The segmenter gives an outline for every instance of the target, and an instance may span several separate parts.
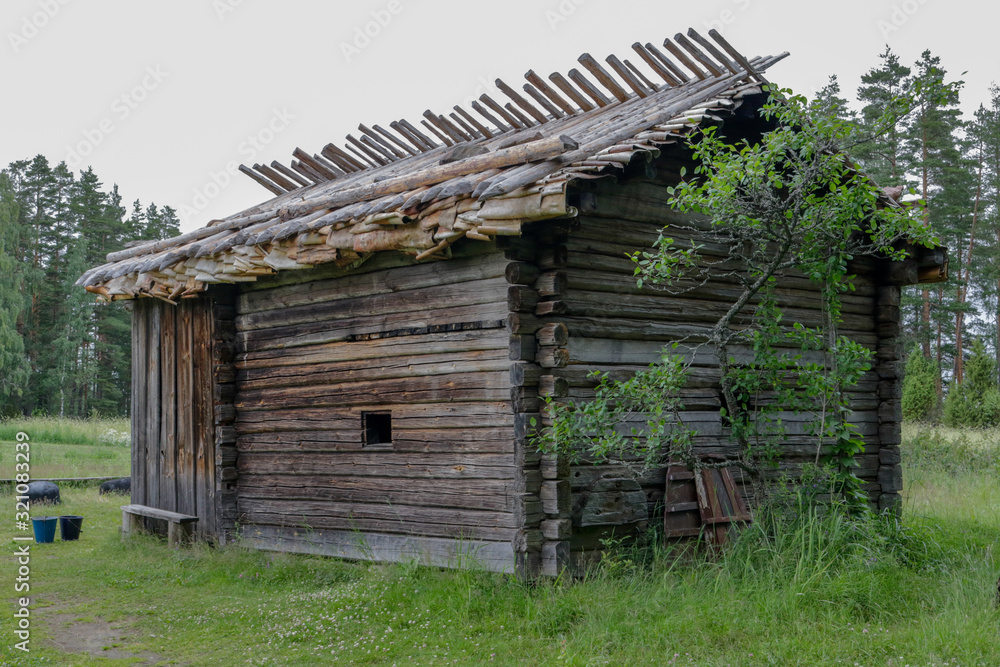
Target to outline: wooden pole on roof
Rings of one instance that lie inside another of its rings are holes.
[[[505,82],[498,78],[495,82],[496,87],[511,99],[515,105],[523,109],[536,120],[541,124],[545,124],[549,120],[547,116],[532,105],[522,96],[509,86]]]
[[[680,81],[647,49],[639,42],[635,42],[632,46],[633,50],[647,63],[647,65],[671,87],[679,85]]]
[[[673,55],[699,79],[704,80],[708,78],[704,71],[699,67],[676,45],[667,37],[662,45]]]
[[[271,162],[271,167],[298,183],[303,187],[307,187],[313,184],[308,180],[299,175],[296,171],[287,167],[278,161],[276,160]]]
[[[285,194],[285,191],[278,186],[254,171],[244,165],[241,164],[238,170],[245,174],[262,186],[264,187],[274,194],[279,195]]]
[[[632,89],[639,97],[644,98],[648,97],[651,92],[655,92],[655,88],[650,90],[630,71],[624,65],[616,56],[610,55],[606,60],[615,71]]]
[[[551,114],[554,119],[559,119],[564,117],[564,113],[541,93],[537,88],[529,83],[523,84],[523,90],[547,111]]]
[[[592,110],[596,107],[591,103],[559,72],[554,72],[548,77],[552,82],[578,105],[583,112],[587,112]]]
[[[490,129],[481,123],[467,111],[457,105],[453,107],[455,111],[477,130],[487,139],[492,138],[494,135]],[[474,101],[472,105],[476,105]]]
[[[607,106],[612,102],[578,70],[574,68],[568,72],[568,77],[579,86],[581,90],[595,102],[597,106],[602,108]]]
[[[420,150],[415,151],[414,148],[408,145],[402,140],[383,128],[379,125],[374,125],[373,129],[394,144],[400,147],[400,149],[409,155],[416,155]]]
[[[713,57],[719,62],[723,64],[731,73],[736,74],[741,72],[740,67],[732,61],[714,45],[691,27],[688,31],[688,36],[695,42],[699,44]]]
[[[577,110],[553,89],[538,75],[533,70],[529,70],[525,75],[526,80],[537,88],[540,93],[548,98],[553,103],[561,109],[567,115],[571,116],[576,114]]]
[[[584,53],[577,60],[597,78],[597,79],[614,97],[623,102],[628,101],[629,97],[628,93],[620,86],[610,73],[606,70],[588,53]]]
[[[723,70],[709,58],[694,44],[681,33],[677,33],[674,38],[677,44],[686,50],[703,66],[715,77],[722,76]]]

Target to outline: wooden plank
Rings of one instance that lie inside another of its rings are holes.
[[[381,562],[415,562],[436,567],[470,567],[511,574],[515,572],[516,558],[510,541],[497,542],[462,539],[448,539],[348,530],[337,531],[327,530],[305,532],[296,527],[255,526],[244,533],[246,543],[256,548],[287,553],[303,553],[359,560],[371,560]]]
[[[504,427],[513,424],[508,400],[490,402],[483,400],[472,400],[467,396],[464,400],[445,403],[401,404],[392,408],[394,427],[402,430],[465,428],[471,423],[479,427]],[[337,428],[337,419],[360,423],[361,412],[378,410],[379,405],[377,396],[372,396],[370,402],[354,406],[334,406],[330,408],[307,407],[284,410],[240,411],[237,423],[249,423],[272,421],[289,423],[296,421],[314,422],[310,428],[316,430]]]
[[[174,512],[137,504],[131,504],[120,507],[123,512],[133,515],[159,519],[176,523],[193,523],[199,520],[197,516]]]
[[[511,541],[518,532],[515,528],[492,526],[472,526],[441,523],[429,523],[414,521],[403,516],[394,515],[390,518],[367,518],[361,519],[351,516],[335,516],[323,515],[304,518],[300,515],[286,515],[267,512],[249,511],[245,508],[246,504],[255,502],[248,499],[241,499],[239,512],[249,526],[270,525],[294,526],[303,531],[303,525],[308,527],[309,532],[324,530],[353,530],[426,536],[431,537],[461,538],[478,540]]]
[[[318,474],[336,475],[339,470],[345,475],[356,476],[393,478],[458,479],[514,479],[517,468],[513,464],[512,456],[504,454],[441,454],[401,453],[381,451],[374,452],[370,452],[249,454],[239,457],[237,468],[241,474]]]
[[[396,314],[430,310],[446,302],[450,306],[492,304],[506,300],[508,284],[499,278],[490,278],[481,280],[463,282],[461,292],[452,285],[444,285],[415,289],[408,289],[393,293],[365,296],[266,311],[238,316],[236,322],[239,332],[247,332],[276,327],[288,327],[320,321],[331,321],[355,318],[372,314]]]
[[[252,352],[271,349],[297,347],[344,341],[357,336],[398,332],[403,336],[408,330],[421,335],[435,329],[440,331],[468,329],[496,328],[502,326],[503,318],[509,314],[505,300],[500,302],[454,307],[442,306],[436,309],[419,312],[391,313],[379,313],[347,319],[299,325],[292,327],[280,327],[252,332],[240,332],[239,337],[244,350]]]
[[[161,314],[167,304],[152,302],[148,319],[148,350],[146,362],[147,374],[147,413],[145,429],[147,434],[146,459],[146,497],[145,504],[155,507],[160,503],[159,493],[160,461],[162,443],[159,438],[162,409],[162,400],[160,394],[161,352]]]
[[[239,355],[237,365],[242,373],[258,369],[335,362],[356,362],[393,359],[418,354],[428,355],[458,352],[478,352],[501,349],[510,336],[503,329],[479,329],[481,330],[446,332],[379,339],[349,341],[286,349],[281,348]]]
[[[447,353],[394,357],[383,360],[368,360],[307,364],[274,368],[261,368],[239,371],[237,377],[239,391],[267,388],[348,382],[360,379],[399,379],[413,377],[471,372],[505,371],[509,364],[509,351],[501,348],[474,352],[458,351]]]
[[[292,499],[251,497],[241,494],[240,509],[252,523],[254,515],[270,515],[283,516],[315,526],[324,525],[322,519],[356,520],[360,529],[365,522],[390,522],[397,525],[387,532],[409,532],[406,524],[415,523],[441,526],[443,530],[482,529],[487,530],[516,528],[516,521],[513,512],[465,508],[416,505],[401,505],[385,503],[341,502],[326,500],[296,498]]]
[[[177,417],[178,421],[176,443],[177,511],[187,514],[196,515],[195,497],[196,475],[194,459],[195,453],[195,423],[193,351],[194,340],[192,319],[194,300],[185,300],[178,305],[176,317],[177,331]]]
[[[242,392],[237,396],[235,404],[239,410],[254,409],[275,409],[302,406],[319,407],[369,404],[373,395],[378,396],[381,404],[463,401],[475,396],[484,400],[495,400],[506,395],[510,386],[507,372],[480,372],[442,375],[426,377],[414,377],[404,384],[395,379],[356,382],[263,390],[253,390]]]
[[[444,485],[438,480],[407,479],[401,483],[375,477],[361,477],[318,475],[245,475],[240,478],[240,496],[247,498],[330,501],[341,503],[358,503],[398,505],[416,505],[457,508],[471,508],[512,512],[516,505],[517,488],[513,480],[495,480],[479,479],[467,481],[453,480]]]
[[[160,449],[159,502],[156,507],[169,511],[177,511],[176,446],[177,412],[178,400],[176,389],[177,351],[175,307],[161,307],[161,367],[160,386],[161,408]]]
[[[149,308],[149,300],[135,300],[131,316],[132,360],[131,408],[131,455],[130,474],[131,478],[130,495],[132,502],[139,504],[145,504],[146,474],[145,458],[147,445],[147,432],[144,424],[148,414],[148,370],[147,363],[149,330],[148,326]]]
[[[264,422],[252,424],[237,423],[237,450],[241,453],[319,452],[358,452],[371,451],[364,445],[360,419],[336,420],[341,428],[333,428],[322,422]],[[516,451],[514,440],[513,426],[490,428],[477,428],[466,423],[466,428],[434,429],[396,429],[394,416],[393,425],[392,450],[399,453],[435,453],[459,455],[468,454],[505,454],[513,456]],[[310,427],[328,427],[323,431],[309,430]]]
[[[214,439],[214,422],[211,341],[211,301],[206,295],[193,301],[193,359],[194,370],[193,393],[194,436],[195,444],[194,456],[195,482],[195,513],[203,518],[198,527],[198,538],[207,539],[215,534],[214,488],[214,468],[215,462]]]

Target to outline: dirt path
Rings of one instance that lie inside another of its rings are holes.
[[[134,652],[127,648],[135,640],[137,633],[133,625],[136,619],[129,617],[111,623],[99,618],[92,618],[73,612],[74,605],[68,602],[45,600],[53,603],[35,610],[49,637],[44,643],[66,654],[68,659],[74,655],[81,657],[87,656],[115,660],[133,660],[128,664],[137,665],[154,665],[164,663],[166,659],[150,652]]]

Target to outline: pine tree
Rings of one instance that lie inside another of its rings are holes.
[[[20,396],[29,376],[29,364],[25,353],[23,337],[17,328],[25,303],[22,291],[23,281],[21,268],[15,253],[22,243],[22,227],[19,221],[19,211],[11,181],[6,174],[0,173],[0,415],[11,414],[15,407],[9,399]]]
[[[954,248],[963,248],[969,232],[969,213],[972,209],[967,165],[963,159],[959,133],[964,128],[958,106],[961,82],[946,82],[946,72],[940,65],[940,59],[925,51],[915,65],[916,71],[913,85],[918,105],[908,119],[903,143],[913,160],[911,168],[918,180],[918,189],[925,204],[926,221],[941,237],[945,245]],[[946,349],[950,344],[946,336],[955,317],[955,303],[951,297],[958,292],[955,275],[959,272],[963,256],[960,249],[956,256],[958,266],[952,266],[951,279],[947,286],[939,284],[932,299],[932,291],[926,288],[920,289],[920,334],[926,354],[930,351],[932,341],[938,366],[943,368]],[[937,390],[942,394],[940,383]]]
[[[885,51],[880,55],[881,65],[871,70],[861,77],[862,85],[858,90],[858,99],[862,106],[859,122],[861,135],[867,139],[855,147],[855,156],[865,171],[882,187],[908,184],[907,173],[912,161],[904,146],[903,137],[905,133],[904,118],[908,110],[899,102],[909,91],[912,85],[911,70],[900,64],[898,56],[887,46]],[[887,126],[882,124],[882,118],[895,119]]]

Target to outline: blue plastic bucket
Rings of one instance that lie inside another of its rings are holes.
[[[34,517],[32,520],[35,539],[36,543],[51,543],[55,540],[56,527],[58,523],[58,517]]]

